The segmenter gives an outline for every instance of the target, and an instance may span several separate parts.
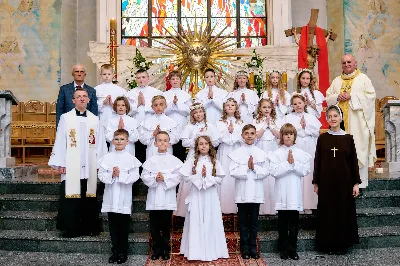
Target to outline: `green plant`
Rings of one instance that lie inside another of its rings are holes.
[[[126,81],[128,85],[129,89],[129,90],[134,88],[137,87],[136,78],[135,80],[135,75],[138,70],[146,70],[150,69],[151,65],[153,65],[154,64],[150,61],[148,61],[146,60],[138,49],[136,49],[136,53],[135,56],[132,61],[134,66],[132,67],[127,67],[130,69],[131,75],[131,79],[129,80],[128,78]]]

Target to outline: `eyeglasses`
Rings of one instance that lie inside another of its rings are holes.
[[[118,142],[122,142],[126,140],[125,138],[114,138],[114,141]]]

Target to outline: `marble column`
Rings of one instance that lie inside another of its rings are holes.
[[[400,100],[389,100],[387,104],[383,108],[384,115],[385,129],[386,159],[386,163],[383,164],[383,167],[389,170],[389,172],[396,172],[400,171]]]
[[[11,167],[15,165],[15,158],[11,158],[11,122],[12,112],[11,105],[18,105],[18,101],[10,90],[0,90],[0,168]]]

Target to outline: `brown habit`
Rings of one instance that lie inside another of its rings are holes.
[[[323,251],[339,251],[347,249],[353,244],[359,243],[358,230],[355,200],[352,194],[353,185],[362,183],[359,176],[359,170],[356,151],[353,136],[348,134],[344,135],[332,135],[328,133],[324,133],[318,138],[315,157],[313,184],[318,184],[318,207],[316,236],[317,248]]]

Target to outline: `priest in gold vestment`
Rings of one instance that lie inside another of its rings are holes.
[[[343,111],[343,116],[346,132],[353,135],[357,153],[360,177],[362,181],[359,187],[364,189],[368,184],[368,167],[372,167],[376,160],[375,136],[374,132],[375,124],[375,103],[376,95],[375,90],[368,76],[362,73],[356,68],[357,64],[355,58],[351,55],[346,55],[342,57],[342,74],[334,79],[326,94],[326,99],[328,106],[338,104]]]

